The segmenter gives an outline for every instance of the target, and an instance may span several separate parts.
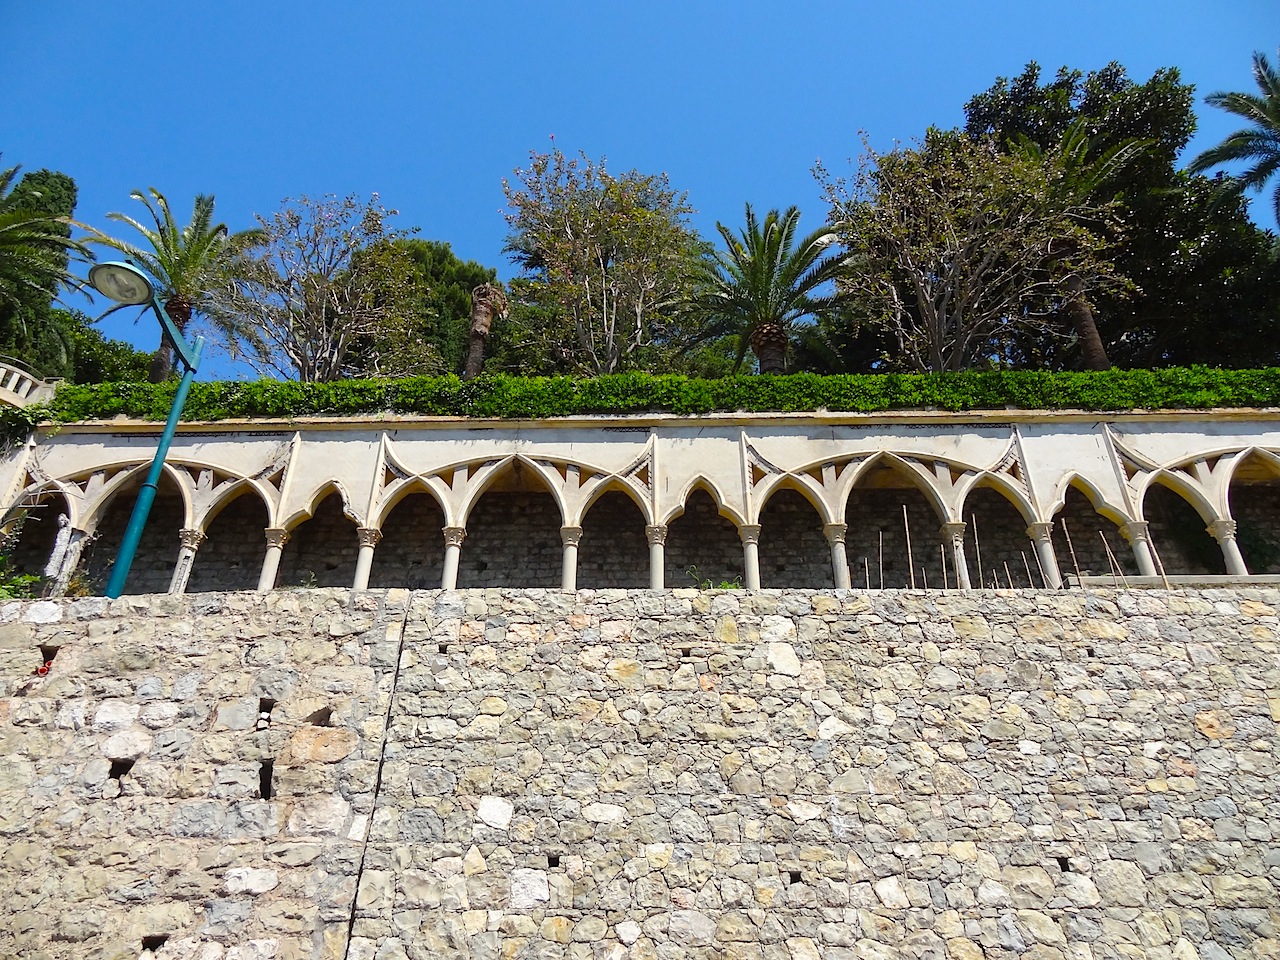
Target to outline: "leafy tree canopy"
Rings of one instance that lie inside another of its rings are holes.
[[[567,156],[554,148],[550,153],[532,153],[529,166],[516,171],[514,180],[504,181],[510,231],[506,249],[523,270],[526,283],[512,288],[518,298],[512,323],[529,322],[519,335],[533,351],[572,371],[599,374],[639,367],[656,356],[653,350],[678,339],[670,327],[689,298],[694,263],[704,248],[686,221],[692,210],[684,194],[672,189],[665,174],[645,174],[632,170],[616,176],[607,171],[603,160]],[[519,302],[529,303],[530,310],[519,309]]]

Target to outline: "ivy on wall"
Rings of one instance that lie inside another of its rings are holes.
[[[691,415],[719,412],[868,412],[935,409],[949,411],[1007,409],[1100,411],[1280,407],[1280,369],[1239,370],[1193,367],[1152,370],[1115,370],[1099,373],[1011,371],[930,374],[745,376],[712,380],[634,373],[589,378],[492,376],[463,381],[454,376],[305,384],[273,381],[197,383],[193,385],[182,419],[189,421],[320,416],[367,416],[386,412],[441,416],[535,419],[562,416],[664,413]],[[24,436],[32,424],[127,418],[158,421],[165,419],[177,384],[117,383],[62,386],[48,404],[3,412],[3,424],[9,437]]]

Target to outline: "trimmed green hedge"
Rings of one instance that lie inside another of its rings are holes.
[[[383,412],[469,417],[534,419],[557,416],[668,413],[689,415],[719,412],[871,412],[891,410],[1078,409],[1097,411],[1280,406],[1280,369],[1230,370],[1195,367],[1154,370],[1116,370],[1103,373],[1050,373],[1020,371],[931,374],[747,376],[714,380],[632,373],[588,379],[490,376],[464,382],[453,376],[308,384],[273,381],[194,383],[183,417],[187,421],[215,421],[236,418],[291,418],[313,416],[358,416]],[[176,387],[170,384],[121,383],[62,386],[49,404],[8,413],[12,434],[31,423],[110,419],[118,415],[157,421],[165,419]]]

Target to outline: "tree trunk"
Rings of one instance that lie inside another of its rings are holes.
[[[168,337],[162,330],[162,339],[159,347],[152,357],[149,368],[149,380],[153,383],[159,383],[168,379],[172,375],[174,364],[174,348]],[[164,309],[180,333],[184,333],[191,320],[192,304],[186,297],[176,295],[169,298],[164,305]]]
[[[462,379],[470,379],[480,375],[483,370],[485,352],[494,313],[505,316],[507,309],[507,300],[501,289],[488,282],[472,289],[472,316],[469,334],[469,350]]]
[[[759,325],[751,335],[750,346],[758,361],[760,374],[785,374],[786,353],[788,342],[786,331],[777,323],[765,323]]]
[[[1102,371],[1110,369],[1111,365],[1096,325],[1093,310],[1086,297],[1084,283],[1078,275],[1072,274],[1066,281],[1070,299],[1065,309],[1081,345],[1084,369],[1092,371]]]

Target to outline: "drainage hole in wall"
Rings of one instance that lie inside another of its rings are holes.
[[[887,657],[896,657],[896,647],[890,645],[887,649]]]
[[[323,707],[306,718],[306,723],[317,726],[331,726],[332,712],[332,707]]]
[[[686,660],[692,659],[692,647],[681,647],[680,650],[681,659]]]
[[[109,778],[119,780],[124,776],[130,772],[134,765],[135,761],[131,759],[112,759],[109,771]]]
[[[48,667],[55,659],[59,652],[60,648],[56,646],[51,646],[42,645],[39,647],[41,658],[41,663]]]
[[[260,730],[268,727],[271,719],[271,713],[276,705],[276,701],[268,698],[261,698],[259,702],[258,712],[257,727]]]
[[[798,870],[788,870],[789,884],[793,885],[801,883],[801,872]]]
[[[1087,647],[1085,652],[1087,656],[1091,658],[1095,656],[1095,651],[1093,647]]]
[[[168,939],[168,935],[149,935],[142,938],[141,945],[144,952],[149,951],[154,953],[162,948]]]
[[[438,654],[448,654],[448,646],[445,642],[438,645]]]
[[[1068,857],[1064,856],[1059,856],[1056,858],[1061,871],[1064,873],[1071,872],[1071,868]]]
[[[272,760],[265,760],[260,764],[259,783],[259,791],[261,799],[268,800],[272,799],[273,791],[273,785],[272,781],[274,764]]]
[[[558,868],[560,865],[560,855],[556,854],[548,854],[546,858],[548,868]]]

